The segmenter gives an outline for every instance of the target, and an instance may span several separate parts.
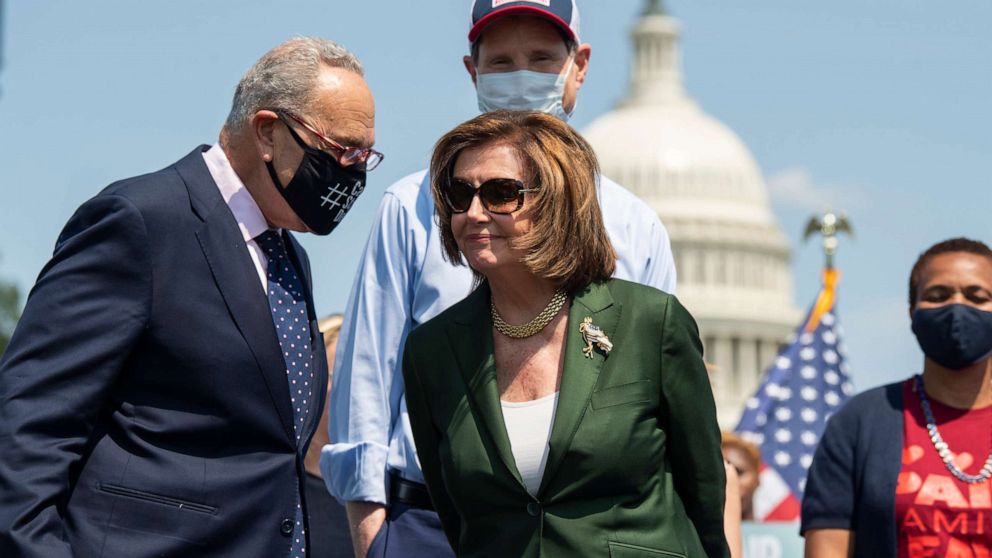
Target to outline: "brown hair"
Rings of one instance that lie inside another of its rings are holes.
[[[323,335],[325,348],[329,348],[334,345],[337,341],[343,321],[343,315],[337,313],[326,316],[318,321],[318,329]]]
[[[733,433],[727,432],[721,432],[721,446],[740,449],[745,455],[755,471],[760,471],[761,463],[761,455],[758,446]]]
[[[597,197],[598,162],[591,147],[577,132],[557,118],[540,112],[499,110],[485,113],[458,126],[443,136],[435,146],[430,166],[431,186],[439,221],[445,259],[456,265],[465,265],[451,229],[452,212],[445,202],[443,194],[461,151],[499,142],[513,148],[524,164],[529,180],[526,187],[539,189],[531,195],[534,201],[526,210],[532,213],[532,227],[527,233],[513,240],[511,246],[525,253],[522,262],[530,272],[555,284],[557,288],[571,291],[591,283],[608,279],[615,270],[616,256],[605,229]],[[483,277],[473,270],[478,282]]]
[[[992,261],[992,250],[982,242],[962,237],[958,237],[942,241],[930,247],[919,256],[912,268],[909,281],[909,300],[910,308],[915,308],[918,295],[918,291],[924,269],[931,259],[938,255],[948,253],[969,253],[985,257]]]

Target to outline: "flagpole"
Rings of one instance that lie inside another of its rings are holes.
[[[838,243],[838,233],[846,233],[853,237],[853,230],[849,221],[843,214],[839,216],[829,211],[820,216],[812,216],[807,224],[804,235],[804,240],[808,240],[812,235],[819,234],[822,238],[822,246],[825,258],[825,263],[822,275],[822,287],[804,328],[805,332],[811,332],[818,327],[821,317],[832,309],[836,298],[836,287],[840,278],[840,272],[833,266]]]
[[[805,319],[799,323],[791,342],[780,350],[776,359],[766,371],[756,391],[747,401],[740,420],[735,430],[740,436],[758,447],[764,465],[760,474],[760,483],[753,495],[754,516],[759,521],[798,521],[808,468],[812,465],[814,451],[827,421],[853,393],[841,339],[842,335],[835,305],[840,272],[835,266],[839,234],[853,235],[851,225],[847,217],[828,212],[809,219],[803,236],[807,240],[814,235],[821,235],[825,262],[822,272],[823,284]]]
[[[838,215],[828,210],[821,216],[812,216],[806,226],[804,234],[804,241],[808,241],[811,236],[818,234],[822,236],[822,246],[825,257],[825,270],[834,270],[834,258],[839,243],[837,237],[839,233],[845,233],[852,237],[855,235],[849,219],[843,214]]]

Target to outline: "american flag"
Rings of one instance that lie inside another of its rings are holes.
[[[759,521],[794,521],[798,519],[808,469],[812,462],[814,452],[827,420],[853,393],[838,321],[834,305],[839,272],[831,268],[824,271],[824,283],[817,299],[793,337],[766,372],[756,393],[749,399],[736,431],[744,438],[755,443],[760,448],[763,462],[759,486],[754,495],[755,519]]]

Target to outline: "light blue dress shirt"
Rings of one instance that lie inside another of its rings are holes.
[[[472,275],[468,266],[454,266],[443,259],[440,235],[434,216],[434,206],[425,170],[400,179],[385,192],[351,291],[337,346],[330,399],[329,430],[330,443],[322,448],[320,466],[329,491],[340,501],[362,501],[387,504],[389,472],[396,471],[405,479],[423,483],[407,414],[401,366],[402,349],[409,331],[466,297],[471,291]],[[655,212],[644,202],[606,177],[599,177],[599,198],[606,228],[618,256],[615,277],[653,286],[671,294],[675,292],[676,274],[668,234]]]

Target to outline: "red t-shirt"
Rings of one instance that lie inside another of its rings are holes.
[[[914,380],[904,382],[904,437],[902,464],[896,491],[896,512],[899,558],[992,558],[992,484],[989,479],[979,483],[969,484],[959,480],[950,473],[936,451],[926,429],[926,422],[919,397],[914,388]],[[974,410],[961,410],[946,406],[930,398],[929,402],[941,436],[948,445],[959,469],[968,475],[977,475],[992,449],[992,406]]]

